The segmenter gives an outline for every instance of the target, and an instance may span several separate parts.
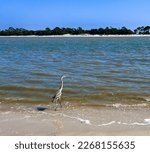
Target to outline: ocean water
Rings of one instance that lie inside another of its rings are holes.
[[[91,107],[124,107],[137,106],[141,107],[143,106],[150,107],[150,37],[77,37],[75,38],[69,37],[0,37],[0,104],[4,103],[29,104],[51,104],[51,98],[60,86],[60,75],[69,75],[70,78],[64,78],[63,102],[69,104],[85,105]]]

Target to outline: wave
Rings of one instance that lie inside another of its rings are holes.
[[[37,80],[33,79],[35,80],[26,80],[25,82],[33,84],[40,84],[44,82],[43,80]]]
[[[66,101],[73,104],[80,106],[97,107],[113,107],[117,108],[126,107],[149,107],[150,105],[150,95],[148,94],[137,93],[127,92],[111,92],[106,90],[98,89],[101,91],[96,93],[81,92],[80,90],[75,90],[77,89],[72,90],[71,88],[68,88],[63,90],[63,100],[61,100],[65,103]],[[7,102],[12,103],[10,102],[17,103],[37,103],[41,104],[45,103],[45,104],[50,102],[52,97],[55,93],[57,89],[55,88],[50,88],[27,86],[15,86],[7,85],[5,86],[0,86],[0,96],[1,94],[0,102]]]
[[[58,88],[54,88],[50,87],[48,88],[44,87],[40,87],[26,86],[17,86],[7,85],[5,86],[0,86],[0,91],[2,92],[3,90],[3,94],[8,91],[18,91],[20,93],[24,91],[31,91],[40,92],[55,93]],[[79,91],[68,89],[64,89],[65,94],[77,94],[78,92]],[[27,81],[31,82],[29,81],[37,83],[41,81],[42,80],[29,80]]]
[[[106,104],[106,106],[111,107],[119,108],[124,107],[145,107],[150,105],[146,103],[134,104],[126,104],[116,103],[114,104]]]
[[[11,90],[14,91],[18,90],[19,92],[20,90],[24,91],[22,90],[27,91],[27,90],[30,91],[40,91],[47,92],[54,91],[54,89],[50,88],[41,88],[37,87],[39,88],[28,86],[11,86],[7,85],[9,86],[0,86],[0,90],[9,90],[7,91]]]
[[[45,72],[40,72],[36,71],[31,73],[33,75],[40,76],[47,77],[54,76],[50,74]]]
[[[7,103],[12,104],[10,103],[16,104],[14,103],[25,104],[39,104],[39,103],[43,104],[49,102],[46,100],[39,100],[35,99],[34,101],[34,99],[20,98],[1,98],[0,101],[2,103]]]
[[[149,102],[133,103],[120,103],[116,101],[114,102],[107,101],[105,102],[101,101],[95,102],[91,101],[85,102],[78,99],[72,98],[74,99],[65,98],[65,99],[63,98],[62,104],[64,108],[81,107],[87,107],[96,108],[98,109],[110,107],[118,109],[116,108],[134,108],[138,107],[141,108],[143,107],[148,108],[150,107],[150,103]],[[48,98],[50,99],[38,99],[22,98],[0,98],[0,104],[4,103],[7,104],[7,103],[9,104],[13,103],[11,104],[18,104],[19,102],[20,106],[22,103],[23,105],[26,104],[34,104],[32,105],[39,104],[45,104],[54,105],[51,102],[51,97]]]

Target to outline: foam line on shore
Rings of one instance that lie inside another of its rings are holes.
[[[106,126],[116,123],[115,121],[112,121],[110,122],[97,125],[98,126]]]
[[[96,125],[97,124],[92,124],[90,120],[88,119],[84,119],[79,117],[71,116],[67,115],[63,113],[59,113],[55,114],[50,114],[53,116],[57,116],[58,115],[69,118],[77,120],[81,122],[82,123],[92,126],[99,126],[97,127],[103,126],[107,126],[117,123],[115,124],[124,125],[140,125],[141,126],[150,125],[150,119],[144,119],[144,122],[134,122],[130,123],[122,122],[111,121],[109,122]]]
[[[145,125],[150,125],[148,123],[144,123],[140,122],[142,123],[138,122],[129,123],[123,122],[117,122],[117,124],[122,125],[140,125],[144,126]]]
[[[149,124],[150,124],[150,119],[144,119],[145,122]]]
[[[127,125],[144,125],[142,126],[146,125],[150,125],[150,119],[144,119],[144,122],[134,122],[130,123],[122,122],[111,121],[107,123],[100,124],[96,125],[91,123],[91,121],[87,119],[83,119],[78,117],[71,116],[64,114],[62,114],[62,116],[67,117],[69,118],[78,120],[82,123],[84,123],[88,125],[97,126],[107,126],[113,124],[117,123],[115,124]]]
[[[148,103],[134,104],[129,104],[131,105],[127,104],[116,103],[112,104],[106,104],[107,107],[122,108],[120,107],[145,107],[149,105]]]
[[[65,117],[68,117],[69,118],[78,120],[82,123],[89,124],[87,125],[92,125],[90,121],[91,120],[84,119],[77,117],[70,116],[65,114],[61,114]]]

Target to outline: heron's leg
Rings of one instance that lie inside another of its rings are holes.
[[[61,109],[62,108],[61,99],[58,100],[58,101],[60,105]]]
[[[57,109],[57,105],[58,99],[56,99],[55,102],[55,112]]]

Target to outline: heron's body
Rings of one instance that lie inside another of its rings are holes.
[[[61,99],[63,87],[63,78],[68,77],[66,76],[62,76],[61,79],[61,85],[57,92],[56,93],[53,97],[52,102],[56,104],[56,106],[55,111],[57,109],[57,105],[58,101],[61,107],[62,107],[61,103]]]

